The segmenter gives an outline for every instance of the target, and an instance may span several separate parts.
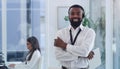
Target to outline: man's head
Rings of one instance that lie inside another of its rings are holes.
[[[71,25],[73,28],[77,28],[81,23],[83,18],[85,17],[85,13],[83,7],[79,5],[73,5],[69,8],[68,12],[69,18]]]

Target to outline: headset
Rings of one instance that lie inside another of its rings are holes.
[[[68,15],[70,13],[70,9],[73,8],[79,8],[83,11],[82,18],[86,17],[85,16],[85,12],[83,7],[79,5],[75,4],[76,5],[72,5],[68,10]]]

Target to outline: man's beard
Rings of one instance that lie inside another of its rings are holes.
[[[80,18],[73,18],[75,19],[70,19],[70,23],[73,28],[77,28],[79,25],[80,27],[80,25],[82,21]]]

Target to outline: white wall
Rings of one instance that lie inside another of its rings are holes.
[[[54,42],[54,38],[57,31],[57,7],[64,6],[70,6],[74,4],[78,4],[83,6],[85,10],[85,12],[87,12],[88,14],[89,10],[89,0],[46,0],[46,4],[47,2],[46,7],[46,26],[47,24],[46,37],[47,38],[46,41],[47,41],[46,46],[46,57],[47,61],[46,59],[46,65],[47,69],[55,69],[60,67],[60,65],[58,61],[56,59],[54,53],[54,44],[53,46]]]

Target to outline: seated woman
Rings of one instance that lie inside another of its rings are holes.
[[[40,52],[39,43],[36,37],[32,36],[31,38],[30,36],[27,40],[27,47],[29,51],[27,56],[26,57],[25,61],[19,64],[10,64],[9,67],[15,69],[40,69],[41,63],[40,65],[41,60],[41,56]]]

